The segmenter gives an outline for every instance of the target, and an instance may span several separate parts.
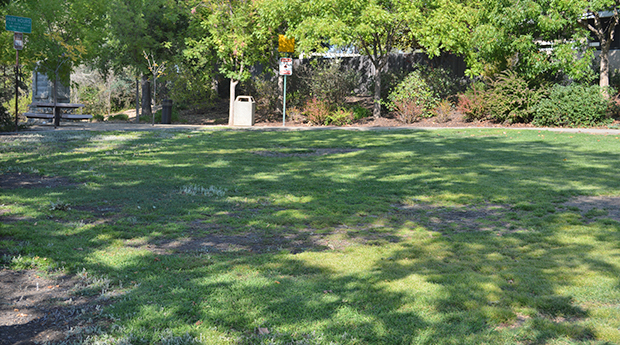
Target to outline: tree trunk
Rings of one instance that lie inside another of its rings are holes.
[[[146,75],[143,75],[142,78],[142,114],[145,115],[152,115],[151,100],[150,81]]]
[[[235,80],[231,78],[230,81],[230,90],[229,111],[229,118],[228,125],[232,126],[233,124],[234,126],[234,107],[235,93],[236,85],[237,85],[239,81],[235,81]]]
[[[139,80],[136,76],[136,95],[135,93],[136,99],[135,97],[136,102],[135,106],[136,112],[136,123],[139,123],[140,111],[140,106],[139,87]]]
[[[609,60],[610,42],[601,42],[600,65],[600,76],[599,85],[601,88],[605,88],[609,86]]]
[[[373,99],[374,103],[373,110],[373,116],[376,120],[381,116],[381,106],[380,102],[381,98],[381,68],[373,64],[374,70],[374,92]]]

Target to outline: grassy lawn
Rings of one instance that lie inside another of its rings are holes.
[[[0,172],[63,178],[64,183],[55,187],[4,189],[0,195],[0,214],[12,220],[0,224],[0,264],[13,270],[35,269],[55,274],[63,272],[90,277],[77,293],[99,298],[103,307],[93,316],[84,342],[105,344],[620,344],[620,224],[602,206],[585,210],[570,203],[580,196],[600,196],[611,200],[620,196],[620,139],[614,136],[497,129],[423,131],[317,131],[283,132],[258,131],[54,132],[0,138]]]

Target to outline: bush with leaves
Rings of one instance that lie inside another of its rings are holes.
[[[15,129],[15,121],[14,119],[4,106],[0,105],[0,132],[5,132],[14,131]]]
[[[353,114],[353,118],[354,120],[358,120],[372,116],[372,110],[369,109],[358,104],[351,106],[351,110]]]
[[[435,117],[434,117],[438,122],[443,123],[448,122],[454,110],[453,107],[452,103],[447,99],[442,99],[444,100],[439,101],[433,110]]]
[[[471,86],[471,88],[463,93],[458,95],[457,111],[463,115],[467,121],[483,120],[487,118],[489,112],[489,108],[486,97],[485,85],[481,83],[476,83]]]
[[[311,124],[321,125],[325,124],[330,114],[330,109],[329,104],[325,101],[316,98],[312,98],[306,102],[303,113]]]
[[[424,79],[437,99],[449,99],[453,102],[456,98],[457,93],[463,90],[465,85],[465,82],[459,78],[453,73],[447,69],[442,67],[433,67],[426,65],[419,65],[415,68],[420,71],[420,74]]]
[[[342,126],[347,125],[351,123],[354,117],[353,111],[341,107],[334,111],[329,114],[325,122],[326,125]]]
[[[247,94],[253,95],[256,100],[256,112],[262,116],[269,120],[276,120],[275,113],[279,110],[281,116],[281,105],[278,98],[281,97],[281,92],[278,88],[278,78],[269,73],[265,73],[247,81],[243,86],[245,86]],[[287,105],[292,107],[296,105],[287,98]]]
[[[613,104],[604,94],[599,86],[589,86],[578,84],[572,84],[567,86],[559,85],[552,87],[547,98],[541,100],[535,108],[535,115],[533,119],[533,124],[540,126],[557,126],[572,127],[593,126],[605,124],[609,122]]]
[[[359,77],[355,71],[343,69],[341,65],[341,61],[337,59],[324,59],[320,60],[316,59],[299,67],[297,71],[299,83],[297,89],[301,94],[305,94],[328,103],[330,107],[335,107],[343,105],[346,97],[352,95],[353,91],[358,83]]]
[[[490,118],[493,122],[502,123],[530,123],[534,117],[534,106],[545,96],[545,88],[537,89],[531,88],[526,80],[513,71],[507,71],[502,73],[494,80],[490,84],[485,95]]]
[[[421,117],[427,117],[432,116],[431,110],[438,101],[430,87],[419,71],[413,71],[407,75],[407,77],[396,86],[388,96],[388,101],[384,104],[392,111],[396,112],[399,120],[405,123],[412,123],[416,121]]]

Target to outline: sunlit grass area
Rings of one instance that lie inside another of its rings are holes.
[[[171,131],[100,133],[78,132],[30,133],[0,138],[0,172],[62,180],[54,187],[3,189],[0,196],[0,250],[3,266],[14,270],[35,269],[53,274],[68,273],[93,277],[74,293],[96,296],[103,306],[89,325],[91,331],[71,341],[100,344],[620,344],[620,223],[606,203],[584,206],[574,200],[616,200],[620,195],[620,140],[616,136],[496,129],[420,131]]]

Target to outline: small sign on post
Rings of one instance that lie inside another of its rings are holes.
[[[14,49],[17,50],[22,50],[23,48],[23,33],[17,32],[15,32],[14,35]]]
[[[22,50],[24,45],[23,33],[32,33],[32,19],[29,18],[7,15],[5,17],[5,30],[14,32],[14,48],[16,51],[15,80],[15,131],[18,132],[18,109],[19,89],[18,85],[19,69],[19,50]]]
[[[292,75],[292,71],[293,59],[284,57],[280,58],[279,71],[280,75],[285,76],[287,76]]]
[[[280,58],[279,70],[279,74],[283,76],[284,77],[283,94],[283,126],[285,126],[286,110],[286,82],[287,76],[293,75],[292,74],[292,70],[293,60],[292,58],[282,57],[284,58]]]

